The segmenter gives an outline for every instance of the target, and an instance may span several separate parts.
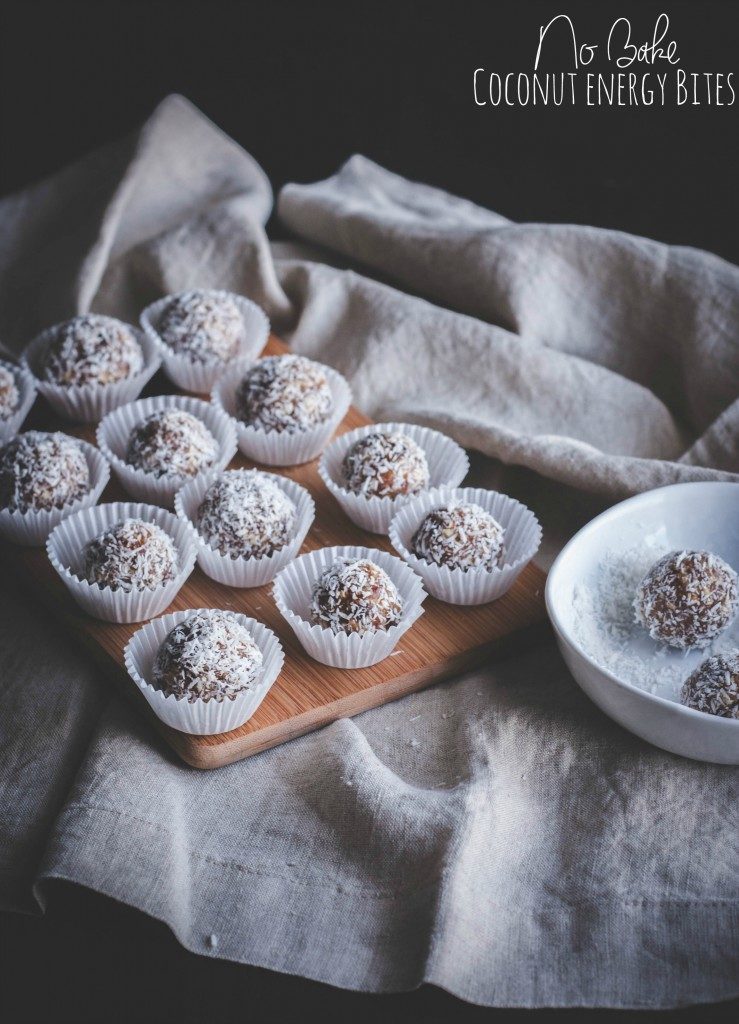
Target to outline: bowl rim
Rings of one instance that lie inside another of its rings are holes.
[[[549,571],[545,586],[545,607],[551,623],[559,639],[602,677],[631,693],[635,693],[657,707],[662,707],[696,722],[704,722],[704,727],[718,729],[739,728],[739,720],[710,715],[648,691],[617,676],[593,659],[576,640],[562,622],[552,595],[563,566],[571,552],[587,537],[597,532],[608,521],[620,518],[626,509],[638,506],[646,507],[664,498],[667,493],[710,490],[715,493],[717,489],[728,492],[728,488],[738,488],[739,484],[729,481],[688,481],[659,487],[634,495],[611,506],[592,519],[573,535],[558,554]]]

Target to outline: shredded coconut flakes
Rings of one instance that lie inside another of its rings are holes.
[[[430,511],[421,523],[412,539],[412,549],[419,558],[427,562],[465,571],[482,566],[489,571],[501,563],[504,555],[504,532],[502,527],[487,511],[477,504],[456,502]]]
[[[159,333],[166,344],[175,352],[188,356],[193,362],[206,363],[216,360],[224,362],[236,355],[245,335],[243,318],[236,302],[228,296],[216,295],[194,290],[174,297],[164,310],[159,325]]]
[[[196,417],[181,409],[171,408],[153,413],[134,427],[129,438],[125,461],[134,467],[157,476],[171,475],[190,478],[214,463],[218,455],[218,442],[205,425]]]
[[[226,699],[233,700],[240,693],[252,687],[261,674],[263,660],[261,651],[247,630],[228,612],[200,613],[194,614],[173,628],[165,639],[157,655],[153,670],[152,684],[166,693],[193,703],[197,700],[222,702]]]
[[[85,575],[88,582],[128,592],[135,589],[154,588],[175,577],[177,570],[177,550],[173,541],[160,526],[136,518],[128,518],[110,527],[89,542],[85,550]]]
[[[143,353],[133,330],[127,325],[113,318],[91,313],[75,317],[58,326],[44,359],[43,378],[48,382],[64,386],[81,386],[90,384],[105,385],[133,376],[141,371],[144,364]]]
[[[290,354],[260,358],[246,373],[237,390],[237,400],[240,418],[247,424],[265,431],[288,432],[305,431],[323,422],[330,416],[333,406],[333,398],[326,374],[320,364],[303,357]]]
[[[383,569],[368,559],[353,560],[344,556],[324,569],[313,588],[310,614],[312,623],[331,629],[332,633],[363,634],[388,628],[399,623],[403,609],[402,599],[394,583]]]
[[[739,719],[739,649],[733,649],[724,654],[708,658],[691,674],[682,687],[681,696],[682,703],[699,711],[721,717]]]
[[[634,597],[641,582],[656,560],[668,553],[666,546],[653,538],[646,538],[642,543],[628,548],[607,551],[592,577],[575,583],[572,592],[572,627],[574,636],[589,657],[606,671],[643,690],[671,700],[679,701],[682,684],[707,654],[716,654],[739,643],[739,625],[736,619],[724,633],[713,641],[707,652],[679,651],[654,641],[636,620],[634,608]]]
[[[296,519],[296,507],[284,491],[269,477],[255,470],[233,470],[225,473],[208,488],[198,509],[196,519],[198,530],[208,544],[233,558],[242,557],[259,558],[270,554],[286,545],[293,535]]]
[[[658,560],[650,569],[638,587],[634,605],[637,618],[649,632],[652,638],[679,648],[705,647],[723,631],[736,612],[737,598],[737,575],[729,566],[714,554],[706,551],[674,551]]]
[[[345,454],[342,465],[342,473],[346,486],[351,492],[368,497],[392,497],[417,494],[429,485],[429,468],[424,450],[407,434],[376,431],[361,437]]]
[[[33,510],[60,508],[77,500],[90,491],[91,485],[87,460],[78,441],[62,433],[47,433],[39,431],[30,431],[18,435],[0,450],[0,507],[23,513]]]

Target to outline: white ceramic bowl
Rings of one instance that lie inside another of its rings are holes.
[[[563,657],[580,687],[607,715],[634,734],[663,749],[693,759],[722,764],[739,765],[739,720],[717,717],[680,705],[678,679],[683,679],[710,654],[710,650],[685,653],[658,647],[637,625],[620,643],[629,660],[639,659],[650,670],[650,691],[604,666],[602,657],[595,659],[578,626],[578,587],[593,585],[615,552],[647,548],[647,560],[657,559],[664,550],[709,549],[739,570],[739,484],[699,482],[673,485],[641,494],[610,508],[579,531],[565,547],[551,568],[546,587],[546,605]],[[739,645],[739,622],[736,618],[716,646]]]

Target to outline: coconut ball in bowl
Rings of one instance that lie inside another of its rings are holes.
[[[568,542],[550,570],[545,591],[547,608],[565,661],[585,693],[611,718],[638,736],[675,754],[720,764],[739,764],[739,721],[720,710],[731,707],[733,681],[728,654],[739,646],[735,572],[739,564],[739,535],[736,512],[739,488],[730,482],[692,482],[658,488],[623,501],[597,516]]]
[[[652,566],[639,585],[635,601],[635,615],[654,640],[682,649],[706,647],[726,628],[736,614],[738,597],[737,574],[725,561],[709,551],[676,551],[663,556]]]
[[[739,719],[739,648],[733,648],[721,654],[707,658],[687,679],[681,688],[681,704],[702,712],[726,718]]]

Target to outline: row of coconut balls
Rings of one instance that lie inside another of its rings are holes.
[[[353,667],[382,660],[421,612],[424,589],[408,565],[381,551],[325,549],[299,559],[281,573],[298,551],[313,521],[313,503],[308,492],[286,478],[252,471],[223,471],[236,449],[236,425],[221,403],[172,396],[130,403],[106,415],[98,430],[99,451],[64,435],[25,434],[4,449],[0,474],[0,527],[15,524],[16,540],[37,542],[56,515],[67,516],[49,538],[48,549],[53,564],[77,600],[93,614],[119,621],[141,621],[165,609],[189,575],[196,556],[206,573],[232,586],[257,586],[278,575],[275,600],[310,655],[330,664]],[[538,547],[539,528],[530,512],[507,497],[484,491],[455,491],[468,469],[465,453],[441,434],[407,424],[363,428],[337,439],[323,455],[320,474],[353,520],[363,527],[386,533],[409,564],[425,564],[427,588],[446,600],[476,603],[502,594]],[[265,434],[304,435],[329,419],[328,439],[349,403],[349,389],[343,380],[325,397],[329,368],[293,356],[256,361],[230,379],[233,397],[251,394],[252,429]],[[177,519],[160,508],[126,505],[92,507],[107,481],[107,463],[111,463],[125,489],[134,497],[176,507]],[[209,709],[209,721],[187,731],[215,731],[233,727],[234,707]],[[213,619],[228,613],[193,613],[193,630],[223,632]],[[170,705],[183,693],[160,685],[153,690]],[[180,707],[175,715],[177,728],[192,726],[192,712]],[[8,502],[8,463],[16,462],[15,493]],[[197,683],[192,691],[203,713],[208,702]],[[239,447],[255,458],[249,439],[238,434]],[[139,634],[162,628],[160,619],[135,636],[132,647],[142,642]],[[213,692],[233,704],[236,695],[216,687]],[[293,449],[284,463],[300,462]],[[88,488],[85,492],[83,461],[87,464]],[[58,501],[57,488],[64,490],[68,500]],[[225,381],[219,380],[214,393],[222,394]]]

